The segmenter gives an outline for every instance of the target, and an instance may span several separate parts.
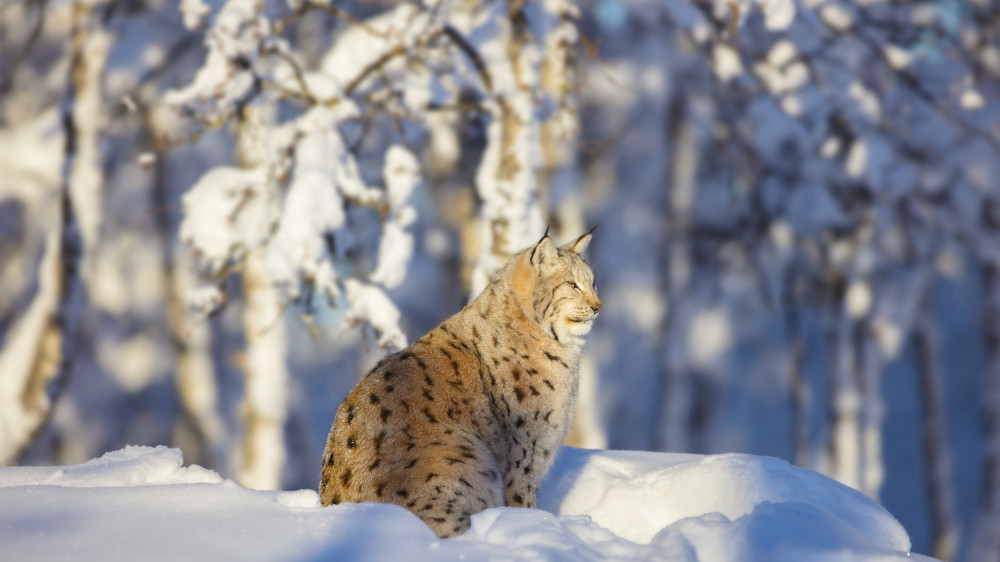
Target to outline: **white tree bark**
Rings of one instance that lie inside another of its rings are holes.
[[[860,452],[861,434],[860,419],[862,403],[861,391],[858,384],[856,369],[858,368],[858,350],[853,339],[855,321],[843,315],[838,315],[831,321],[835,324],[830,339],[831,345],[830,400],[831,414],[829,447],[830,451],[830,463],[828,475],[842,483],[856,489],[861,489],[861,463]]]
[[[259,248],[248,253],[242,274],[244,306],[243,319],[246,349],[243,366],[244,372],[245,395],[242,407],[243,435],[236,472],[237,481],[246,487],[264,490],[280,489],[282,472],[286,456],[284,428],[287,417],[289,376],[285,361],[287,350],[282,297],[266,263],[266,248]],[[270,112],[265,109],[247,108],[237,128],[237,159],[242,167],[249,168],[262,165],[266,154],[262,148],[269,130]],[[276,189],[274,185],[263,189]]]
[[[111,36],[97,25],[100,3],[75,2],[72,8],[73,20],[69,57],[69,76],[60,109],[64,140],[60,196],[55,227],[49,236],[39,273],[39,288],[28,310],[11,332],[13,336],[0,355],[0,454],[0,464],[14,463],[49,418],[54,401],[70,369],[77,329],[84,302],[84,251],[95,242],[100,213],[100,197],[103,175],[99,160],[99,148],[101,105],[101,79],[111,44]]]
[[[878,501],[884,480],[885,472],[882,441],[882,424],[884,417],[885,406],[881,396],[881,378],[885,363],[870,327],[870,319],[866,319],[858,328],[861,332],[858,336],[857,351],[860,355],[859,372],[862,407],[860,421],[860,456],[861,462],[859,478],[859,489],[868,496]]]
[[[539,125],[534,116],[534,95],[539,85],[539,72],[534,59],[538,47],[533,44],[524,12],[524,0],[509,0],[506,16],[491,23],[504,39],[500,44],[506,53],[485,53],[487,60],[494,61],[489,71],[494,80],[495,99],[490,102],[492,115],[487,130],[487,144],[476,179],[477,190],[482,200],[480,237],[481,253],[472,275],[470,298],[474,298],[489,282],[496,271],[508,260],[510,255],[535,241],[541,234],[541,216],[537,202],[537,177],[539,150]]]
[[[288,373],[285,361],[287,349],[282,307],[279,295],[260,256],[255,253],[246,260],[243,276],[244,298],[244,329],[246,341],[244,372],[246,394],[243,405],[244,432],[237,471],[237,480],[244,486],[255,489],[279,489],[286,454],[284,436],[284,428],[287,417],[287,399]]]
[[[53,399],[47,391],[49,384],[62,374],[64,330],[56,324],[56,315],[64,289],[64,280],[61,274],[62,240],[58,229],[48,236],[44,255],[38,272],[39,284],[38,291],[26,312],[10,330],[10,336],[0,356],[0,371],[3,375],[0,387],[0,465],[12,465],[48,417]]]

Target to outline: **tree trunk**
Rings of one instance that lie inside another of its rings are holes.
[[[289,376],[285,362],[287,351],[283,306],[280,294],[264,263],[266,248],[256,248],[247,255],[242,273],[244,306],[243,319],[246,350],[243,361],[245,395],[242,407],[244,433],[238,461],[237,478],[240,484],[253,489],[269,490],[280,489],[286,454],[284,431],[287,417]],[[261,140],[267,133],[273,114],[264,110],[245,108],[236,132],[237,158],[242,167],[249,168],[260,165]]]
[[[686,337],[677,337],[682,333],[681,318],[681,302],[688,287],[693,268],[689,247],[690,207],[694,197],[697,160],[697,148],[693,130],[687,116],[686,92],[680,90],[672,92],[664,117],[668,134],[667,142],[671,152],[665,180],[669,185],[664,214],[667,218],[665,253],[661,256],[666,302],[666,312],[663,323],[664,345],[659,389],[654,394],[654,423],[651,429],[651,450],[690,451],[691,423],[694,416],[695,386],[686,356],[689,347]]]
[[[858,356],[858,373],[861,402],[859,432],[859,457],[861,462],[859,468],[859,490],[878,502],[884,478],[885,469],[882,454],[882,424],[885,408],[881,396],[881,377],[884,364],[883,358],[872,331],[870,316],[859,321],[855,335],[855,345]]]
[[[830,382],[830,404],[829,475],[840,482],[856,489],[860,489],[860,423],[861,395],[856,374],[859,367],[858,352],[853,335],[856,329],[855,322],[842,311],[843,298],[834,298],[831,309],[832,322],[828,336],[831,363]]]
[[[261,256],[253,254],[246,261],[243,276],[244,298],[244,326],[247,352],[244,360],[245,396],[243,407],[244,432],[237,478],[242,485],[255,489],[280,489],[281,475],[286,455],[284,435],[284,428],[287,415],[287,398],[288,372],[285,364],[286,342],[282,308],[277,291],[267,272]]]
[[[491,75],[501,77],[495,85],[492,121],[487,127],[487,144],[476,180],[477,190],[482,200],[480,237],[481,245],[480,256],[471,278],[470,298],[474,298],[490,281],[497,270],[504,265],[512,254],[538,239],[541,233],[541,217],[537,200],[537,166],[534,160],[537,154],[538,123],[534,116],[533,94],[538,85],[530,54],[532,36],[528,29],[523,0],[509,0],[506,20],[498,26],[498,31],[506,36],[506,59],[491,69]]]
[[[794,309],[798,306],[789,292],[785,296],[786,322],[786,338],[789,378],[791,421],[791,431],[796,465],[807,468],[812,466],[812,452],[809,440],[808,422],[809,392],[808,382],[805,377],[803,359],[803,337],[800,331],[799,312]],[[788,279],[788,283],[795,282]],[[786,284],[786,289],[791,290]]]
[[[1000,268],[990,262],[982,266],[981,272],[984,310],[982,319],[986,351],[986,365],[983,383],[983,395],[981,406],[984,420],[982,454],[982,479],[979,510],[968,554],[968,560],[1000,560]]]
[[[951,480],[951,457],[947,442],[947,428],[944,404],[944,376],[938,366],[937,345],[933,323],[926,312],[918,323],[914,336],[916,362],[920,380],[920,394],[924,412],[923,433],[923,453],[927,476],[926,482],[931,522],[932,546],[931,555],[943,560],[950,560],[954,557],[957,535],[957,524]]]
[[[97,7],[79,1],[72,6],[73,21],[70,44],[68,81],[61,104],[64,150],[56,226],[48,238],[44,256],[40,266],[38,291],[24,316],[10,332],[14,335],[7,343],[0,358],[0,370],[3,380],[0,392],[0,464],[10,464],[16,461],[50,417],[53,405],[70,369],[77,329],[85,298],[83,284],[85,243],[93,244],[97,231],[103,175],[99,160],[99,146],[101,106],[101,80],[111,42],[110,37],[104,30],[95,27]]]

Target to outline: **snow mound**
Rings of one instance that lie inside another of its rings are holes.
[[[719,516],[743,529],[757,517],[775,520],[775,513],[785,513],[798,522],[808,513],[808,518],[827,520],[819,528],[825,531],[828,525],[854,530],[857,540],[850,543],[866,548],[906,551],[910,548],[909,538],[902,525],[880,506],[862,494],[813,471],[795,467],[779,459],[737,454],[706,456],[634,452],[600,452],[563,448],[555,467],[540,489],[539,507],[554,513],[591,516],[596,523],[633,542],[648,543],[662,530],[684,520],[708,515],[707,521],[718,523]],[[792,533],[788,539],[799,540],[800,536]]]
[[[323,508],[315,491],[264,492],[245,489],[200,466],[183,467],[180,451],[165,448],[129,447],[77,466],[0,468],[0,539],[6,558],[21,560],[149,560],[206,559],[275,560],[366,560],[389,559],[428,560],[654,560],[672,561],[815,560],[896,560],[922,558],[907,553],[910,541],[900,525],[879,505],[856,492],[811,471],[795,468],[780,460],[744,455],[703,456],[564,448],[540,491],[540,509],[496,508],[473,516],[471,530],[456,539],[440,540],[415,516],[395,505],[349,504]]]
[[[154,447],[129,446],[123,449],[107,453],[101,457],[78,465],[63,467],[13,467],[0,470],[0,488],[34,485],[39,485],[86,488],[93,487],[118,487],[178,484],[218,484],[224,481],[217,473],[196,465],[184,467],[181,451],[162,446]]]

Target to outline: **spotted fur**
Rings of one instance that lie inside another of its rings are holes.
[[[440,538],[460,534],[469,528],[471,515],[487,508],[501,506],[536,507],[537,486],[550,467],[570,426],[577,399],[578,365],[583,340],[601,308],[591,270],[579,255],[590,243],[590,233],[558,249],[547,235],[537,245],[517,253],[477,299],[404,350],[386,357],[356,386],[337,411],[324,454],[319,494],[324,505],[369,501],[399,504],[421,517]]]

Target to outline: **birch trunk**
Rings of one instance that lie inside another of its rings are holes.
[[[573,4],[564,0],[546,0],[545,7],[548,31],[545,40],[540,72],[540,87],[555,109],[540,126],[542,161],[539,180],[541,199],[551,201],[552,220],[561,239],[566,239],[588,230],[584,223],[583,197],[578,188],[582,183],[575,161],[575,149],[579,128],[576,75],[576,54],[578,31],[573,21]],[[593,361],[585,355],[581,360],[578,404],[572,425],[566,440],[567,445],[595,449],[607,447],[607,435],[600,420],[599,409],[598,371]]]
[[[288,388],[289,376],[285,362],[287,349],[281,296],[267,268],[264,259],[265,247],[250,252],[245,260],[242,274],[244,303],[243,320],[246,351],[243,362],[245,395],[242,407],[243,435],[236,472],[239,483],[249,488],[265,490],[280,489],[282,472],[286,456],[284,430],[287,417]],[[236,132],[237,156],[241,166],[248,168],[263,164],[263,141],[267,135],[273,115],[265,110],[245,108]]]
[[[533,67],[531,52],[531,36],[524,11],[525,0],[509,0],[506,17],[496,30],[505,36],[505,59],[489,69],[496,82],[495,101],[492,105],[492,121],[487,127],[487,144],[476,180],[477,190],[482,200],[480,236],[481,246],[480,256],[471,278],[470,298],[474,298],[490,281],[495,272],[517,251],[535,241],[541,234],[541,218],[537,204],[537,179],[538,125],[535,119],[533,94],[538,85],[538,69]]]
[[[861,403],[859,431],[860,462],[859,471],[859,490],[878,502],[885,472],[882,451],[882,424],[885,408],[880,389],[884,361],[871,329],[871,318],[865,318],[859,322],[855,336],[856,351],[859,355],[858,369]]]
[[[831,404],[830,475],[835,479],[877,500],[879,495],[884,476],[881,426],[884,408],[880,393],[880,379],[884,362],[871,329],[872,306],[870,292],[865,281],[857,281],[835,302],[842,303],[843,309],[837,321],[837,332],[831,347],[833,354],[833,372],[831,378]],[[856,296],[858,291],[863,292],[866,296]]]
[[[69,57],[69,75],[60,110],[64,139],[64,147],[56,226],[48,237],[39,272],[39,288],[30,306],[11,332],[12,336],[0,356],[0,371],[5,379],[0,388],[0,464],[14,463],[49,419],[54,402],[70,370],[78,324],[85,298],[83,285],[85,244],[92,245],[96,237],[103,176],[99,161],[99,145],[101,106],[101,78],[111,43],[111,37],[96,25],[99,6],[77,1],[72,7],[72,26]]]
[[[844,300],[835,298],[833,325],[828,339],[831,356],[830,391],[830,406],[829,475],[840,482],[853,488],[860,489],[861,485],[860,476],[860,425],[861,395],[856,374],[859,367],[858,350],[855,344],[854,332],[856,328],[855,323],[842,312],[839,305]]]
[[[279,489],[286,454],[284,428],[287,417],[287,397],[288,375],[285,359],[287,350],[282,308],[277,290],[269,276],[261,256],[254,254],[247,259],[243,274],[244,300],[244,327],[246,346],[244,373],[246,394],[243,406],[244,433],[237,473],[238,481],[244,486],[255,489]]]

